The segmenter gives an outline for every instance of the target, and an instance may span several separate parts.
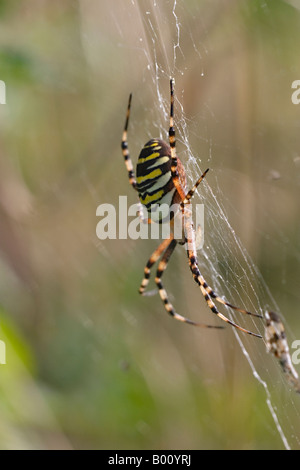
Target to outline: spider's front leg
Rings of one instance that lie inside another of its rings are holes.
[[[130,94],[127,108],[125,124],[122,137],[121,146],[126,168],[128,173],[129,181],[133,188],[137,190],[137,185],[134,173],[133,166],[130,156],[129,149],[128,150],[127,132],[130,114],[132,95],[133,94]]]
[[[172,77],[170,80],[170,125],[168,135],[169,133],[169,141],[171,153],[171,174],[174,186],[175,186],[176,190],[180,197],[182,202],[185,198],[186,194],[183,186],[181,180],[178,169],[178,159],[176,153],[176,141],[174,123],[174,80]]]

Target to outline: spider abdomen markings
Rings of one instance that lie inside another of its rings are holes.
[[[181,200],[173,181],[171,147],[166,143],[159,139],[152,139],[145,144],[140,154],[137,165],[137,188],[141,202],[146,208],[149,213],[151,213],[151,206],[166,204],[170,206],[175,203],[179,203]],[[186,187],[186,179],[184,169],[179,159],[177,159],[178,163],[178,173],[182,186]],[[170,213],[170,219],[172,219],[174,214]]]
[[[170,148],[164,141],[157,139],[152,139],[148,142],[147,142],[140,153],[137,165],[137,189],[141,203],[146,206],[147,209],[150,213],[151,205],[166,203],[171,205],[175,189],[171,173],[171,153]]]

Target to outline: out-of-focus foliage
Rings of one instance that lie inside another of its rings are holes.
[[[6,364],[0,365],[0,448],[135,448],[139,449],[156,448],[282,448],[282,443],[265,402],[265,392],[254,379],[230,331],[198,331],[168,318],[158,297],[139,298],[137,291],[145,262],[157,244],[143,240],[97,240],[96,235],[96,207],[103,202],[117,204],[119,195],[128,194],[130,203],[137,202],[128,182],[120,150],[120,142],[129,92],[135,92],[129,136],[133,160],[148,137],[164,134],[168,126],[158,102],[155,77],[168,103],[168,76],[174,74],[187,121],[191,147],[203,166],[214,169],[210,182],[240,239],[263,275],[296,336],[300,334],[298,313],[300,248],[299,201],[300,170],[299,107],[291,103],[291,83],[300,78],[299,52],[300,12],[288,2],[273,0],[155,2],[149,0],[85,1],[0,0],[0,79],[6,82],[7,104],[0,107],[0,339],[6,344]],[[211,316],[189,272],[183,251],[172,259],[165,281],[179,312],[211,324]],[[160,27],[160,37],[155,36],[148,19]],[[187,155],[179,139],[179,153],[185,163]],[[300,433],[299,423],[294,425],[294,434]]]

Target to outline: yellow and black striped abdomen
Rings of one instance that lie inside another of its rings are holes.
[[[181,202],[174,185],[171,173],[171,169],[172,159],[170,146],[163,141],[158,139],[152,139],[147,142],[140,153],[137,165],[137,188],[141,202],[150,214],[152,205],[168,204],[170,207],[172,203]],[[182,164],[178,158],[178,167],[184,187],[185,187],[185,176]]]

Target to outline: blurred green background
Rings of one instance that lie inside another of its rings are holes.
[[[195,165],[211,169],[208,183],[234,230],[262,277],[257,280],[258,292],[251,308],[273,308],[272,295],[284,315],[290,339],[300,338],[299,314],[300,238],[300,105],[293,105],[291,83],[299,78],[300,2],[272,0],[184,0],[157,2],[146,0],[51,0],[0,0],[0,79],[6,83],[6,105],[0,105],[0,339],[6,343],[6,365],[0,365],[0,449],[51,449],[55,448],[78,449],[280,449],[284,446],[267,405],[265,388],[256,381],[230,327],[223,331],[197,330],[174,321],[166,314],[158,296],[142,298],[137,294],[145,263],[157,244],[150,240],[99,240],[96,236],[96,207],[102,203],[117,204],[119,195],[128,195],[130,204],[137,200],[129,184],[119,147],[129,91],[134,93],[129,135],[130,150],[134,161],[146,140],[159,135],[166,139],[169,75],[176,77],[178,153],[188,169],[189,182],[196,180]],[[183,249],[178,249],[164,278],[178,312],[207,323],[215,322],[190,274]],[[263,341],[246,338],[252,355],[268,373],[270,390],[280,414],[285,417],[284,433],[300,449],[299,398],[285,388],[275,361],[265,357]],[[224,253],[217,237],[229,237],[224,226],[218,225],[218,206],[212,199],[205,234],[205,246],[211,246],[227,297],[234,302],[246,304],[242,294],[231,299],[229,282],[242,283],[242,277],[229,276],[233,253],[237,261],[241,255],[232,242],[230,252]],[[218,278],[207,268],[204,273],[212,284]]]

